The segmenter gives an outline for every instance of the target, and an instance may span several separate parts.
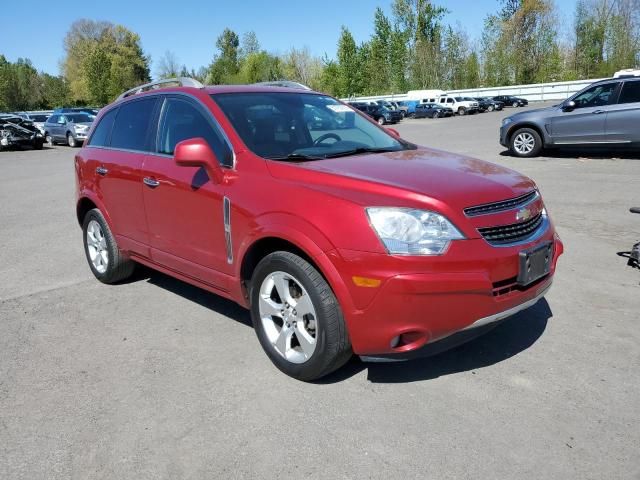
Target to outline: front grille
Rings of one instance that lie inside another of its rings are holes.
[[[528,203],[536,198],[539,194],[535,190],[528,193],[512,199],[486,204],[471,207],[464,209],[464,213],[469,217],[483,215],[518,208],[523,205]]]
[[[542,212],[538,215],[526,221],[519,223],[500,226],[479,228],[478,231],[487,242],[493,245],[502,245],[514,243],[524,240],[531,236],[538,228],[541,224],[543,220]]]

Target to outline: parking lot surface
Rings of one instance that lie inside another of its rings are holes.
[[[629,249],[640,237],[640,219],[628,213],[629,206],[640,206],[640,155],[621,152],[565,152],[526,161],[506,156],[497,141],[500,119],[514,110],[459,118],[407,120],[396,127],[405,138],[418,143],[488,160],[519,170],[537,182],[566,247],[550,294],[533,308],[520,313],[477,340],[435,357],[406,363],[365,364],[356,359],[324,381],[312,385],[295,381],[276,370],[261,350],[246,311],[230,302],[142,267],[131,282],[115,286],[102,285],[93,278],[86,263],[74,210],[73,149],[61,146],[40,151],[0,152],[0,479],[163,479],[264,478],[611,479],[640,478],[640,272],[628,268],[616,252]]]

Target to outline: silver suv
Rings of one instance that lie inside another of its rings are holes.
[[[543,148],[570,146],[604,146],[609,145],[632,146],[640,146],[640,77],[610,79],[597,82],[574,95],[562,103],[551,107],[518,113],[504,119],[500,131],[500,144],[509,148],[512,154],[519,157],[533,157],[539,155]]]

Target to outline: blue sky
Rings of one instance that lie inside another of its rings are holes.
[[[56,5],[40,0],[3,2],[0,50],[11,62],[20,57],[29,57],[38,69],[53,74],[59,73],[59,64],[64,55],[63,39],[72,21],[78,18],[106,20],[123,25],[140,34],[144,51],[151,56],[152,62],[160,58],[166,50],[171,50],[182,64],[197,68],[210,62],[215,50],[215,40],[225,27],[230,27],[238,33],[254,30],[263,49],[280,54],[293,46],[300,48],[306,46],[316,55],[334,57],[341,25],[347,25],[359,43],[371,35],[373,14],[376,7],[380,6],[389,14],[391,1],[350,0],[294,1],[289,0],[267,1],[252,0],[224,1],[217,0],[141,1],[108,0],[104,1],[64,2]],[[480,36],[484,17],[498,8],[498,0],[450,0],[434,2],[449,9],[447,22],[453,24],[459,23],[473,40]],[[565,24],[571,20],[576,0],[555,0]]]

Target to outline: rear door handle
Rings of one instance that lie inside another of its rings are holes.
[[[108,173],[108,169],[107,169],[104,167],[101,166],[96,168],[96,173],[99,175],[104,176]]]
[[[144,184],[150,187],[151,188],[155,188],[159,186],[160,184],[160,182],[153,178],[147,177],[146,176],[143,180]]]
[[[606,112],[603,110],[596,110],[592,113],[595,114],[601,114]]]

